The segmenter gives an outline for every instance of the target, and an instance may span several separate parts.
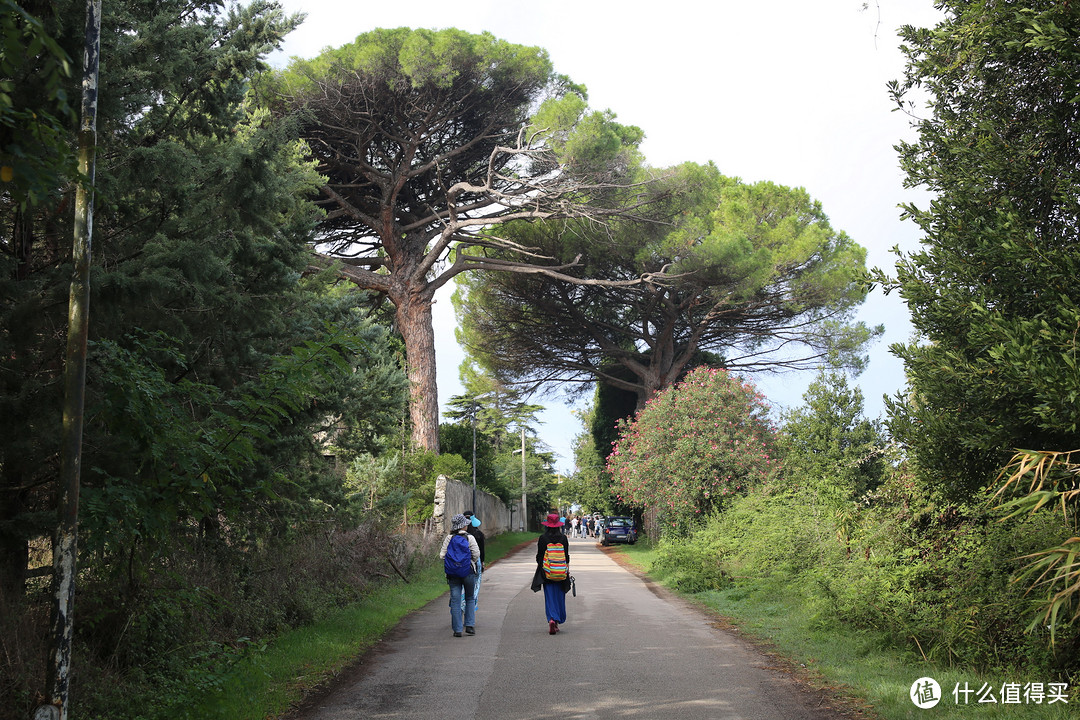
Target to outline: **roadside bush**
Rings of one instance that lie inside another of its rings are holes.
[[[653,575],[672,587],[684,592],[691,593],[722,589],[728,585],[730,581],[723,569],[724,550],[718,543],[710,542],[705,533],[701,532],[694,536],[693,541],[689,542],[685,539],[662,539],[657,546],[657,556],[650,570]]]
[[[363,454],[356,457],[346,470],[345,487],[349,511],[354,517],[377,516],[383,524],[417,524],[431,517],[433,512],[432,501],[438,476],[444,475],[461,481],[470,475],[471,468],[467,461],[455,454],[449,453],[438,454],[422,448],[415,448],[403,454],[399,449],[390,450],[378,456]]]
[[[763,397],[751,385],[720,369],[701,367],[689,373],[683,381],[662,391],[651,399],[632,422],[620,425],[620,438],[606,462],[619,500],[662,516],[664,534],[685,535],[736,495],[764,481],[775,468],[775,435]]]
[[[81,583],[79,600],[80,631],[77,640],[73,697],[78,716],[86,718],[133,718],[132,698],[146,704],[140,711],[147,717],[179,717],[187,698],[222,683],[234,665],[283,630],[310,624],[330,610],[358,601],[377,585],[414,569],[419,557],[429,557],[433,549],[418,530],[395,534],[376,522],[345,529],[327,520],[296,527],[280,538],[265,538],[253,546],[231,541],[208,548],[196,539],[177,539],[169,557],[148,563],[135,577],[89,576]]]
[[[1028,517],[1003,521],[1002,514],[983,507],[961,508],[949,505],[917,508],[917,494],[908,494],[904,503],[874,505],[860,513],[844,561],[820,578],[819,586],[834,597],[836,618],[865,627],[873,627],[887,632],[897,645],[905,645],[925,659],[986,669],[1029,665],[1044,669],[1065,670],[1077,638],[1077,627],[1064,631],[1056,647],[1049,647],[1047,634],[1041,627],[1028,634],[1033,598],[1026,596],[1027,586],[1012,580],[1025,562],[1019,558],[1037,550],[1060,531],[1052,518]]]
[[[838,509],[831,498],[763,486],[737,498],[684,541],[660,543],[653,569],[657,576],[690,593],[736,585],[761,588],[799,598],[821,627],[875,629],[892,646],[907,650],[916,658],[980,669],[1027,669],[1066,676],[1079,670],[1080,629],[1076,623],[1058,629],[1057,642],[1051,647],[1045,627],[1026,634],[1034,599],[1025,595],[1027,587],[1011,580],[1024,563],[1019,557],[1039,550],[1061,532],[1061,517],[1036,515],[1002,521],[1002,515],[985,507],[965,508],[937,503],[901,472],[896,472],[862,504],[850,503]]]

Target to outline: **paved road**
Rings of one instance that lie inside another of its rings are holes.
[[[362,676],[353,684],[340,688],[303,714],[304,720],[346,720],[377,718],[412,720],[462,718],[499,720],[633,718],[783,720],[831,720],[837,718],[784,674],[768,669],[769,659],[727,632],[713,628],[708,617],[678,601],[666,600],[598,549],[591,540],[571,540],[571,572],[577,578],[578,594],[567,597],[568,617],[559,635],[548,635],[541,594],[528,589],[536,563],[531,547],[495,564],[484,575],[477,617],[477,636],[451,637],[447,595],[409,617],[369,660]]]

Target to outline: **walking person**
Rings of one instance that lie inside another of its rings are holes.
[[[569,541],[561,529],[564,524],[557,513],[549,513],[546,520],[541,523],[546,527],[538,539],[536,556],[537,564],[536,579],[542,584],[545,601],[545,611],[549,627],[549,634],[554,635],[559,631],[559,624],[566,622],[566,611],[565,596],[569,583]]]
[[[467,532],[475,539],[479,548],[479,558],[476,568],[476,578],[475,587],[473,595],[476,606],[478,609],[478,597],[483,575],[483,568],[486,562],[485,555],[485,534],[480,530],[481,520],[470,511],[466,511],[464,515],[470,524],[466,527]],[[462,608],[464,613],[465,598],[463,594],[462,599]]]
[[[444,561],[444,568],[450,591],[450,609],[453,637],[462,637],[462,630],[469,635],[475,635],[475,605],[476,565],[480,557],[480,551],[476,539],[466,531],[469,522],[462,513],[451,517],[451,531],[444,540],[439,555]]]

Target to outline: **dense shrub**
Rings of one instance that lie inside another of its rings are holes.
[[[1075,624],[1059,630],[1056,644],[1051,647],[1044,627],[1026,634],[1033,613],[1025,585],[1011,581],[1025,554],[1039,550],[1061,532],[1061,517],[1037,515],[1002,521],[1002,515],[985,507],[969,509],[935,503],[902,473],[896,473],[871,495],[869,504],[851,504],[839,510],[812,492],[761,486],[736,499],[683,543],[661,543],[654,571],[680,588],[692,592],[726,587],[730,583],[769,587],[771,591],[795,596],[817,613],[815,622],[825,626],[841,624],[878,630],[889,643],[925,659],[983,669],[1024,668],[1064,674],[1080,669],[1076,652],[1080,644],[1080,629]]]
[[[606,462],[619,500],[662,514],[665,533],[684,534],[733,496],[764,480],[775,467],[774,433],[763,398],[751,385],[722,370],[703,367],[690,372],[682,382],[661,392],[651,399],[632,422],[622,425],[620,439]]]
[[[347,530],[330,521],[293,528],[282,536],[248,545],[224,532],[215,543],[196,532],[173,539],[170,555],[131,565],[137,572],[126,578],[86,571],[80,579],[73,685],[73,714],[83,718],[134,718],[133,700],[137,699],[143,716],[179,718],[184,701],[222,682],[236,662],[284,630],[311,623],[327,611],[358,600],[388,578],[397,578],[395,567],[408,574],[433,553],[432,540],[417,532],[391,532],[375,520]],[[0,608],[0,692],[0,720],[22,720],[29,715],[34,691],[42,687],[47,636],[48,612],[10,612]],[[31,609],[40,608],[32,592],[27,600]]]
[[[674,588],[690,593],[721,589],[729,585],[729,579],[724,569],[725,550],[704,532],[695,535],[691,543],[682,538],[667,538],[660,541],[658,548],[658,554],[651,568],[652,574]]]

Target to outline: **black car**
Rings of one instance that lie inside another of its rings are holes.
[[[629,517],[614,516],[605,518],[601,536],[601,544],[605,546],[614,543],[620,543],[634,544],[637,539],[637,533],[634,523],[633,518]]]

